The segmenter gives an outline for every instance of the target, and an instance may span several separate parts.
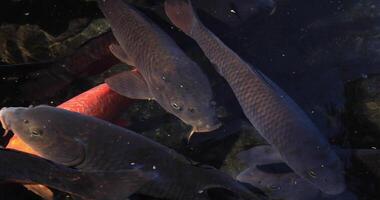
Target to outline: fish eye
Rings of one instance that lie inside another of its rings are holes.
[[[195,111],[195,109],[193,108],[189,108],[188,111],[192,113],[196,112]]]
[[[31,130],[31,136],[35,136],[38,137],[43,135],[43,131],[39,129],[35,129]]]
[[[178,104],[173,102],[172,104],[171,102],[171,105],[174,109],[179,110],[181,110],[181,108]]]

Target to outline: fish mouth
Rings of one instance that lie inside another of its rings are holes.
[[[210,124],[212,125],[208,124],[201,126],[197,126],[193,127],[193,132],[210,132],[215,130],[221,127],[222,125],[222,123],[220,122],[216,122],[218,123]]]
[[[11,130],[11,126],[10,125],[9,120],[7,120],[6,116],[9,112],[9,109],[11,108],[3,107],[0,111],[0,120],[2,127],[5,131],[3,135],[3,137],[7,136],[8,132]]]
[[[222,125],[223,124],[219,121],[216,121],[218,122],[211,124],[213,125],[208,124],[201,126],[193,126],[193,128],[189,134],[187,139],[190,140],[194,134],[198,132],[199,133],[211,132],[221,127]]]
[[[20,113],[17,111],[25,110],[29,108],[19,107],[3,107],[0,111],[0,120],[2,127],[5,131],[3,135],[4,138],[8,133],[8,132],[12,130],[12,125],[11,127],[12,121],[14,122],[18,116],[16,116]]]

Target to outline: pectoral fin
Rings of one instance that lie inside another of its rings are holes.
[[[135,64],[131,58],[129,57],[128,56],[125,52],[119,45],[115,44],[111,44],[110,46],[109,44],[109,49],[113,55],[121,61],[129,65],[134,66],[135,66]]]
[[[111,89],[120,94],[129,98],[136,99],[153,99],[147,84],[143,77],[139,74],[136,72],[130,71],[126,71],[115,75],[105,80],[105,82]]]

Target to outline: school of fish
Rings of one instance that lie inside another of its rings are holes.
[[[336,199],[358,199],[347,187],[345,174],[353,156],[380,154],[365,150],[344,150],[333,147],[305,112],[275,83],[259,70],[245,61],[225,44],[203,24],[191,2],[186,0],[165,0],[164,10],[171,23],[194,41],[215,67],[215,71],[228,83],[248,120],[269,145],[259,146],[239,154],[239,159],[250,167],[233,177],[213,167],[197,163],[168,147],[118,125],[118,117],[135,99],[155,101],[166,111],[193,128],[188,138],[194,134],[211,132],[220,128],[222,124],[217,115],[213,91],[209,79],[199,65],[188,57],[170,36],[140,11],[122,0],[99,0],[98,5],[110,25],[112,33],[107,33],[108,41],[103,41],[101,48],[111,52],[120,62],[132,66],[134,70],[122,71],[105,79],[104,83],[56,107],[44,105],[25,107],[5,107],[0,110],[0,121],[5,132],[10,131],[15,135],[6,149],[0,149],[0,179],[22,183],[31,190],[46,199],[53,199],[51,188],[70,194],[74,198],[86,200],[122,200],[132,198],[136,194],[155,198],[175,200],[204,200],[211,199],[207,191],[216,188],[228,193],[226,199],[258,200],[271,199],[297,200]],[[251,7],[239,8],[229,1],[224,1],[219,7],[231,7],[239,11],[241,19],[245,19],[258,12]],[[273,1],[255,1],[255,9],[260,5],[267,11],[272,12],[275,8]],[[224,13],[212,13],[217,17]],[[236,19],[227,17],[226,22]],[[193,3],[201,4],[198,0]]]

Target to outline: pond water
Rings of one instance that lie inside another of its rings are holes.
[[[315,199],[350,199],[373,200],[380,199],[380,154],[377,150],[380,146],[380,2],[373,0],[244,0],[232,1],[228,0],[208,1],[194,0],[193,5],[196,9],[200,19],[207,28],[254,69],[260,71],[281,88],[302,109],[332,146],[338,149],[361,149],[372,150],[369,154],[356,154],[345,171],[345,179],[350,197],[328,196],[318,195]],[[131,70],[133,66],[120,62],[107,47],[116,41],[110,29],[110,25],[99,9],[96,1],[86,0],[49,0],[4,0],[0,5],[0,107],[24,107],[42,105],[56,106],[102,83],[105,79],[121,72]],[[135,100],[122,110],[117,124],[171,148],[194,162],[212,166],[235,177],[248,167],[237,158],[239,153],[255,146],[268,144],[247,118],[230,84],[218,72],[216,64],[212,64],[197,43],[173,25],[164,10],[164,1],[142,0],[125,0],[149,18],[177,43],[187,56],[197,63],[210,82],[216,115],[223,125],[209,133],[195,133],[189,142],[187,138],[191,131],[191,126],[169,112],[154,100]],[[6,179],[0,186],[0,199],[42,199],[20,185]],[[300,200],[309,198],[295,195],[301,191],[290,188],[285,199]],[[71,199],[70,195],[54,189],[54,199]],[[210,192],[210,198],[229,199],[226,194]],[[6,146],[13,134],[9,134],[0,140],[1,145]],[[276,199],[275,193],[262,190],[259,194]],[[154,199],[144,195],[136,195],[131,199]],[[302,189],[301,193],[310,192]]]

